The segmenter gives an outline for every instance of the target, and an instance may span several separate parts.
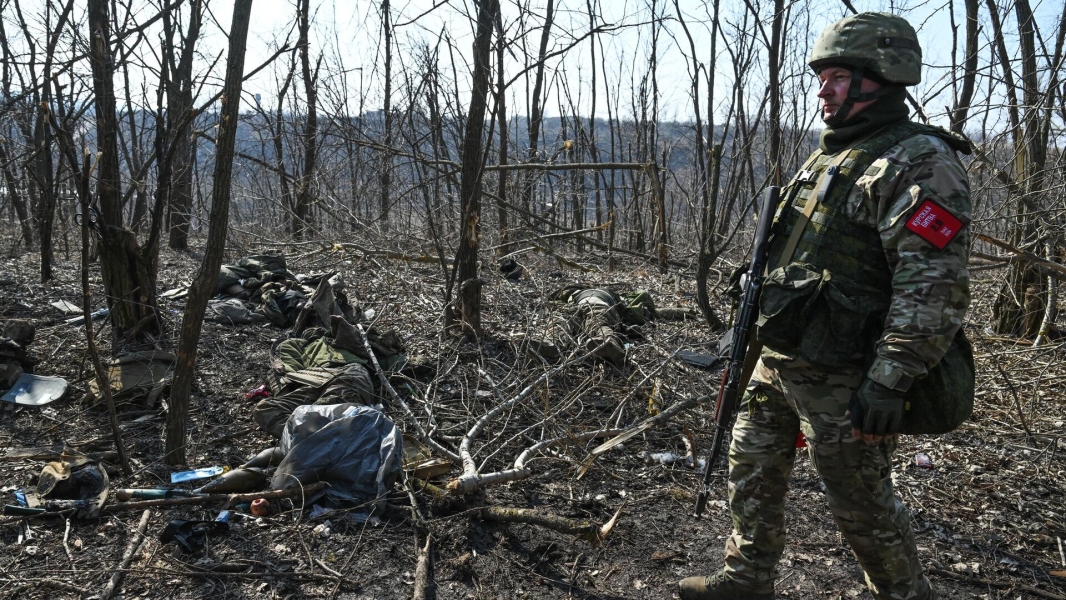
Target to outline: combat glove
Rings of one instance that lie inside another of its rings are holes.
[[[906,403],[903,392],[895,390],[870,379],[865,379],[853,395],[848,407],[853,427],[868,435],[881,436],[897,434],[901,429]]]

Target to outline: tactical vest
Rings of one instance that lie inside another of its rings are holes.
[[[872,355],[874,344],[882,332],[892,293],[892,275],[876,228],[855,222],[845,213],[847,199],[859,179],[870,170],[874,161],[902,140],[918,134],[937,132],[935,128],[904,121],[887,126],[848,150],[845,157],[816,152],[785,189],[783,201],[776,216],[768,263],[772,269],[765,280],[760,302],[759,339],[771,350],[791,356],[801,355],[813,363],[829,366],[864,363]],[[838,170],[822,199],[815,207],[789,262],[780,267],[787,243],[808,202],[816,202],[822,176],[834,161],[839,164]]]

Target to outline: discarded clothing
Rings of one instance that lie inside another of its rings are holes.
[[[242,300],[235,298],[227,299],[213,299],[209,300],[204,319],[208,321],[231,325],[240,325],[262,322],[269,320],[264,314],[253,312],[254,306],[250,307]]]
[[[216,282],[215,294],[223,293],[231,296],[248,298],[252,292],[267,282],[274,281],[294,281],[297,277],[287,270],[284,254],[268,254],[251,256],[240,259],[237,265],[221,265],[219,277]]]
[[[340,367],[308,369],[292,372],[284,379],[287,381],[276,395],[264,399],[257,403],[252,412],[253,418],[262,429],[276,438],[280,437],[291,414],[299,407],[304,405],[359,404],[374,404],[376,397],[369,372],[363,365],[354,362]],[[315,385],[311,377],[319,377],[319,384]]]
[[[203,548],[206,544],[208,534],[228,531],[229,527],[227,522],[221,521],[207,521],[174,519],[164,528],[159,537],[159,541],[164,545],[174,540],[185,552],[192,553]]]
[[[108,377],[114,401],[118,404],[142,401],[146,408],[153,408],[161,396],[168,391],[171,383],[176,356],[172,353],[160,351],[144,351],[125,355],[107,365]],[[83,400],[94,404],[103,399],[96,378],[89,381],[89,390]]]
[[[76,516],[83,518],[93,518],[97,517],[106,500],[109,487],[109,477],[100,463],[71,449],[63,453],[60,460],[48,463],[42,470],[36,488],[37,497],[47,500],[68,500],[75,501],[68,508],[77,508]]]

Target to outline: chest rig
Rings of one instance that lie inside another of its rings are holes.
[[[861,142],[832,156],[817,150],[786,188],[784,201],[776,219],[774,239],[771,245],[769,263],[773,268],[791,262],[802,262],[830,272],[838,283],[870,292],[891,293],[891,274],[882,250],[879,234],[875,228],[857,223],[847,216],[845,204],[858,179],[863,176],[875,160],[901,141],[916,134],[931,132],[932,128],[909,122],[901,122],[887,126]],[[805,211],[811,216],[793,249],[786,247]],[[791,257],[784,255],[792,249]]]
[[[862,363],[872,356],[875,342],[880,337],[892,294],[892,273],[884,253],[877,228],[854,221],[847,214],[846,203],[857,182],[880,156],[906,138],[933,130],[919,124],[900,122],[888,126],[832,156],[816,151],[785,189],[785,199],[776,215],[769,255],[770,268],[760,300],[759,337],[768,348],[787,355],[802,356],[814,363],[830,366]]]

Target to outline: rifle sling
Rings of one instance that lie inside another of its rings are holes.
[[[839,170],[839,166],[847,159],[853,144],[839,153],[822,173],[816,187],[817,192],[807,202],[788,239],[780,260],[774,268],[782,268],[790,262],[806,227],[817,206],[822,203],[831,189]]]

